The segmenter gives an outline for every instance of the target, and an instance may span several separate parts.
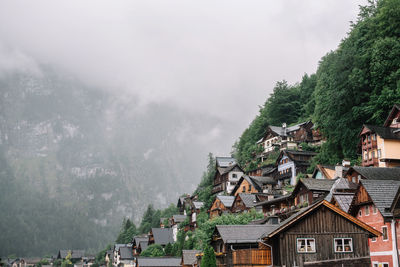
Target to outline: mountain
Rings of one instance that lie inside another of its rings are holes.
[[[186,111],[167,103],[140,104],[137,98],[117,90],[94,88],[62,72],[48,66],[42,66],[39,74],[26,71],[14,71],[1,73],[0,80],[0,232],[0,255],[16,254],[22,256],[54,253],[59,249],[67,248],[97,250],[115,238],[123,217],[130,217],[137,221],[149,203],[161,208],[175,202],[178,196],[185,192],[191,192],[199,181],[206,162],[209,148],[225,150],[230,141],[222,138],[227,136],[228,123],[218,118]]]

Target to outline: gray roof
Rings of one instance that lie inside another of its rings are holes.
[[[172,216],[174,221],[176,222],[174,223],[180,223],[184,221],[185,221],[185,220],[187,217],[187,215],[183,215],[177,214],[178,215],[174,215]]]
[[[361,180],[361,183],[364,187],[374,203],[377,208],[384,217],[389,217],[393,215],[390,211],[390,208],[398,190],[400,186],[400,181],[386,180]]]
[[[330,191],[332,187],[336,180],[330,179],[320,179],[308,178],[304,178],[300,180],[309,190],[324,191]]]
[[[333,186],[334,190],[356,190],[358,186],[358,184],[351,182],[345,178],[337,178]]]
[[[199,201],[194,201],[192,202],[194,207],[196,208],[194,209],[201,209],[203,207],[204,203]]]
[[[293,195],[291,193],[289,194],[285,194],[287,195],[280,196],[276,198],[269,200],[262,201],[256,204],[255,206],[259,206],[271,204],[290,199]]]
[[[390,168],[370,167],[365,167],[355,166],[351,168],[353,169],[367,179],[378,180],[400,180],[400,168]]]
[[[400,138],[399,132],[399,128],[395,128],[379,126],[371,125],[364,125],[365,127],[369,129],[373,132],[377,134],[384,139],[390,139],[399,140]]]
[[[242,200],[244,204],[247,208],[251,208],[255,206],[257,203],[257,198],[255,194],[253,194],[239,193],[239,195]]]
[[[133,242],[137,245],[135,246],[138,246],[140,242],[148,242],[149,238],[148,236],[136,236],[133,238]]]
[[[71,258],[74,259],[81,259],[84,255],[84,250],[59,250],[59,254],[60,258],[65,259],[69,252],[71,252]]]
[[[347,213],[351,204],[352,201],[355,193],[335,193],[334,192],[333,197],[336,201],[341,209]]]
[[[228,244],[239,243],[256,243],[260,239],[263,234],[268,233],[276,229],[278,225],[217,225],[216,228],[222,239],[224,243]]]
[[[301,126],[309,122],[307,121],[308,122],[304,122],[288,127],[286,127],[286,132],[283,127],[275,126],[269,126],[270,129],[276,133],[281,136],[286,136],[292,132],[296,130],[299,130]]]
[[[166,245],[169,243],[174,243],[172,229],[170,228],[152,228],[153,238],[154,236],[154,242],[155,244]]]
[[[131,247],[120,247],[119,249],[120,259],[123,260],[132,260],[134,259],[133,252]]]
[[[182,255],[183,265],[193,265],[197,263],[196,253],[197,254],[198,254],[202,252],[201,250],[182,250]]]
[[[234,158],[230,157],[216,157],[216,163],[218,167],[220,167],[225,168],[230,166],[236,164],[236,160]]]
[[[218,195],[217,198],[221,201],[224,206],[228,208],[232,207],[235,197],[233,196],[228,196]]]
[[[138,267],[176,267],[181,266],[181,258],[163,257],[145,258],[147,257],[137,257]]]
[[[141,251],[143,251],[147,249],[148,245],[148,241],[141,241],[140,240],[139,245],[141,249]]]

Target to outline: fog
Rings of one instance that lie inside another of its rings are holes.
[[[315,73],[320,57],[336,47],[349,29],[350,21],[356,20],[359,6],[367,1],[310,0],[304,1],[93,1],[13,1],[0,2],[0,47],[1,55],[0,70],[7,68],[35,68],[35,63],[56,66],[89,84],[108,90],[127,92],[136,96],[143,107],[152,102],[166,102],[184,109],[209,114],[232,122],[236,130],[228,138],[231,145],[258,112],[258,105],[263,104],[277,80],[285,79],[292,83],[299,81],[304,73]]]

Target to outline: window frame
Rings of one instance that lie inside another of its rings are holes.
[[[337,253],[352,253],[354,252],[353,245],[353,238],[349,237],[336,237],[338,238],[334,238],[333,242],[334,248],[334,252]],[[351,241],[350,245],[351,250],[349,251],[345,251],[345,248],[344,241],[346,239]],[[342,241],[342,245],[341,245],[343,249],[343,251],[337,251],[337,247],[336,242],[337,240],[341,240]]]
[[[372,205],[372,212],[373,214],[377,214],[377,209],[375,205]]]
[[[316,242],[315,238],[305,237],[299,237],[297,238],[296,239],[296,252],[302,254],[308,254],[315,253],[317,252],[316,248]],[[309,240],[314,242],[314,251],[307,251],[307,241]],[[306,251],[299,251],[299,243],[297,243],[301,240],[303,240],[305,241],[305,245]]]
[[[381,227],[382,231],[382,241],[389,241],[388,227],[387,226],[383,226]],[[384,239],[384,230],[383,232],[384,227],[386,230],[386,237],[388,238]]]
[[[364,212],[365,216],[369,216],[370,214],[370,212],[369,205],[365,205],[367,206],[364,206],[364,210],[366,210]]]

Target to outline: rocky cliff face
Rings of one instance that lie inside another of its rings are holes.
[[[199,114],[184,112],[170,105],[162,104],[139,105],[135,98],[111,91],[91,88],[72,78],[63,76],[48,68],[43,68],[41,76],[19,71],[0,75],[0,160],[4,170],[1,175],[1,185],[2,213],[6,214],[0,221],[0,231],[9,233],[0,237],[0,256],[19,250],[22,255],[30,254],[51,253],[60,248],[99,248],[114,238],[124,216],[138,220],[148,204],[152,203],[158,208],[174,202],[181,193],[192,191],[199,180],[206,161],[207,149],[219,146],[223,135],[210,134],[210,128],[217,132],[224,128],[220,120]]]

